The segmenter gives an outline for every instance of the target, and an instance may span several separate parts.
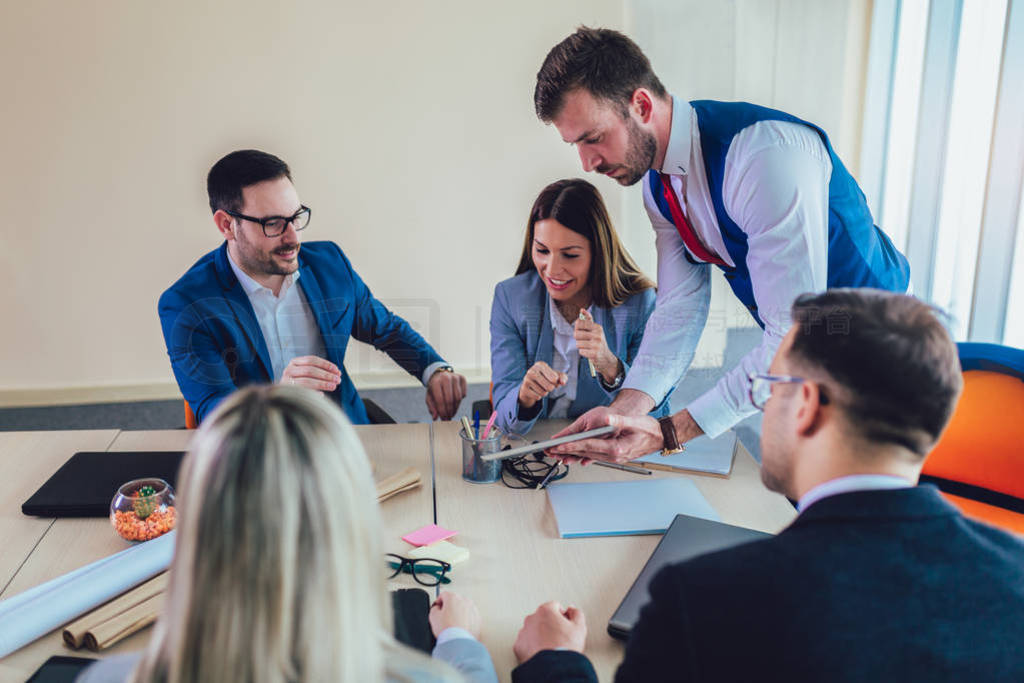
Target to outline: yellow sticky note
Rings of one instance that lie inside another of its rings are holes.
[[[440,541],[428,546],[423,546],[412,549],[407,554],[413,558],[429,558],[438,559],[447,562],[453,566],[464,561],[469,558],[469,553],[468,549],[457,546],[447,541]]]

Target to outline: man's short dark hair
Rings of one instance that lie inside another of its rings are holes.
[[[850,426],[860,436],[870,442],[899,444],[923,456],[932,448],[951,417],[962,387],[962,375],[956,346],[941,322],[937,309],[911,296],[869,289],[834,289],[821,294],[800,296],[792,307],[793,321],[797,329],[788,357],[795,365],[822,370],[839,385],[841,394],[835,400]]]
[[[208,173],[207,188],[210,207],[212,212],[220,210],[239,212],[243,204],[242,189],[264,181],[285,177],[291,180],[290,169],[284,161],[273,155],[262,151],[249,149],[235,151],[225,156],[215,163]]]
[[[534,99],[537,116],[544,122],[551,122],[561,110],[566,94],[581,87],[596,98],[608,101],[620,108],[620,113],[625,117],[631,97],[637,88],[646,88],[659,97],[664,97],[668,94],[651,67],[649,60],[635,43],[622,33],[608,29],[594,29],[582,26],[550,50],[537,75]]]

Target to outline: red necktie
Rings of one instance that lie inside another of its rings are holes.
[[[664,197],[668,203],[675,226],[686,247],[699,260],[721,266],[727,266],[726,262],[714,255],[701,244],[684,215],[678,199],[672,188],[669,175],[662,173],[660,175]]]

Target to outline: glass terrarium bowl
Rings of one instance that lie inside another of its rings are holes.
[[[164,480],[157,478],[147,478],[130,481],[120,486],[111,503],[110,510],[110,520],[117,534],[126,540],[138,542],[150,540],[160,536],[174,528],[175,520],[174,492],[171,486]]]

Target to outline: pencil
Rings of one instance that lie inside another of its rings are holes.
[[[643,467],[606,462],[597,460],[592,460],[593,464],[604,467],[617,469],[637,474],[648,475],[653,474],[650,470]]]
[[[486,439],[495,422],[497,416],[497,412],[493,411],[481,435],[481,439]]]
[[[592,378],[596,378],[597,374],[593,361],[594,360],[587,358],[588,362],[590,374]],[[588,319],[585,314],[585,309],[581,308],[579,314],[579,320],[587,321]]]
[[[557,471],[558,469],[557,463],[556,465],[552,467],[548,473],[537,487],[537,490],[545,489],[549,481]]]

